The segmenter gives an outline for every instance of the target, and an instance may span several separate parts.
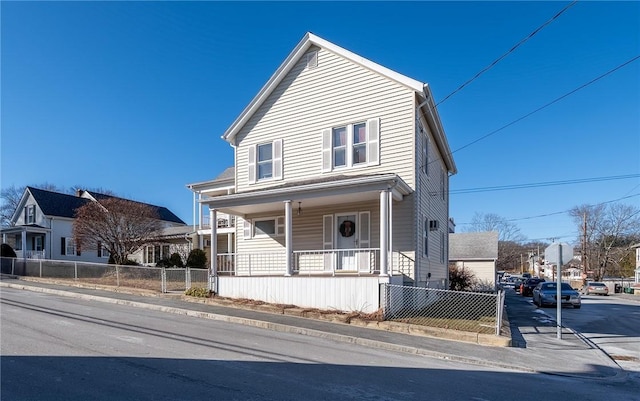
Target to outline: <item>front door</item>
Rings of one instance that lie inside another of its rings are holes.
[[[349,213],[345,214],[336,214],[336,227],[338,228],[336,234],[336,247],[338,250],[337,261],[336,270],[357,270],[356,258],[357,238],[356,228],[357,226],[357,213]]]

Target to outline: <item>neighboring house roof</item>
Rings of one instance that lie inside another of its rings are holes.
[[[232,166],[227,168],[220,174],[212,180],[188,184],[187,183],[187,188],[194,190],[205,188],[220,187],[225,185],[229,185],[233,186],[235,183],[235,167]]]
[[[39,189],[32,187],[27,187],[27,189],[37,203],[43,214],[47,216],[71,218],[75,218],[75,210],[86,204],[91,200],[71,195]]]
[[[449,172],[455,175],[457,171],[431,92],[427,84],[408,77],[369,60],[319,37],[308,31],[303,38],[288,56],[248,105],[224,133],[221,138],[232,144],[235,136],[249,120],[269,96],[278,86],[310,47],[315,46],[328,50],[352,62],[388,78],[416,92],[421,98],[420,108],[426,107],[425,112],[432,125],[432,130],[444,162]]]
[[[121,199],[140,204],[146,205],[152,208],[156,211],[160,218],[160,220],[181,224],[187,224],[177,216],[175,214],[165,207],[149,204],[132,200],[95,192],[86,190],[83,190],[82,193],[88,195],[92,199],[97,201],[110,198]]]
[[[498,232],[492,231],[490,232],[480,232],[458,233],[453,233],[449,235],[449,260],[497,260],[498,256]]]

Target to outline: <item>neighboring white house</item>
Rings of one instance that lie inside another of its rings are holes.
[[[640,243],[639,243],[632,245],[632,250],[634,247],[635,251],[635,271],[634,278],[635,276],[634,282],[636,283],[640,283]]]
[[[499,233],[494,231],[482,232],[453,233],[449,235],[449,262],[456,265],[456,267],[470,270],[481,285],[485,287],[496,289],[497,281],[497,269],[498,249]]]
[[[65,194],[31,187],[27,187],[11,219],[11,226],[2,229],[2,242],[11,246],[19,258],[25,258],[67,260],[103,263],[107,263],[110,255],[103,246],[96,250],[82,250],[77,247],[73,237],[73,226],[75,210],[89,202],[96,201],[110,196],[90,191],[80,190],[74,195]],[[165,230],[174,235],[176,230],[191,231],[190,227],[168,209],[164,207],[149,205],[155,209],[163,223]],[[141,249],[133,258],[143,262],[148,253]],[[157,257],[154,262],[164,255],[151,253],[152,257]],[[163,248],[158,244],[160,253],[163,249],[168,252],[168,248]],[[180,242],[188,244],[188,240],[184,239]]]
[[[457,171],[430,89],[427,85],[386,68],[308,32],[222,136],[234,153],[234,166],[213,180],[187,185],[194,193],[194,231],[198,232],[197,242],[211,253],[212,288],[221,296],[239,297],[310,307],[371,311],[379,309],[379,284],[387,283],[446,288],[448,279],[449,177]]]

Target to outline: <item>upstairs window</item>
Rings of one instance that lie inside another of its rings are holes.
[[[322,131],[322,172],[328,172],[335,169],[348,168],[360,165],[375,165],[379,164],[379,119],[376,118],[361,122],[326,129]]]
[[[248,147],[248,173],[249,183],[255,183],[259,181],[272,180],[279,180],[283,178],[283,171],[282,148],[283,144],[282,139],[278,139],[271,142],[263,143]]]
[[[35,218],[36,212],[36,205],[29,205],[25,207],[25,224],[35,224],[36,220]]]
[[[272,178],[273,166],[272,162],[273,158],[272,147],[273,147],[272,143],[257,145],[257,179],[260,180],[265,179]]]

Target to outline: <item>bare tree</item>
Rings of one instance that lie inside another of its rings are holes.
[[[476,212],[473,217],[468,232],[495,231],[499,233],[499,241],[523,242],[526,238],[520,231],[519,227],[506,219],[496,214],[490,213],[484,214]]]
[[[141,203],[113,197],[100,200],[99,202],[89,202],[76,210],[75,219],[73,226],[73,235],[79,247],[87,249],[96,249],[100,246],[104,246],[110,253],[115,263],[120,264],[125,263],[129,256],[145,244],[155,241],[162,226],[157,213],[151,206]]]
[[[498,246],[498,259],[496,263],[498,270],[515,271],[519,269],[521,264],[521,255],[525,252],[520,244],[525,240],[525,236],[521,234],[520,230],[515,224],[496,214],[489,213],[485,214],[476,212],[473,216],[470,227],[465,231],[470,232],[475,232],[494,231],[498,232],[499,237]]]
[[[595,280],[600,280],[606,275],[619,273],[630,251],[630,245],[640,237],[640,207],[620,204],[600,204],[598,205],[584,205],[575,207],[569,212],[578,226],[584,251],[583,262],[586,269],[591,272]]]

